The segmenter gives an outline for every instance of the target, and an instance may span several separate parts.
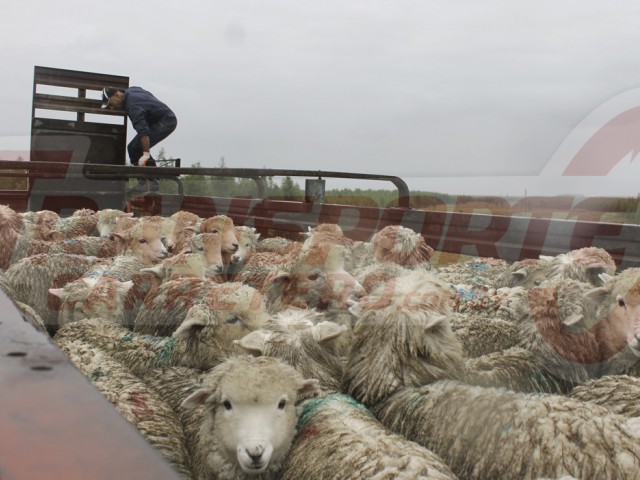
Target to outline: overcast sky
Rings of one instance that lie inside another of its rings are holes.
[[[181,157],[184,165],[217,166],[223,156],[227,167],[306,169],[400,175],[413,190],[506,195],[569,193],[635,196],[640,190],[640,160],[631,163],[640,140],[640,55],[640,2],[537,0],[436,1],[432,0],[299,0],[115,1],[61,0],[54,2],[25,0],[4,3],[0,20],[2,74],[0,78],[0,152],[28,150],[34,65],[129,76],[131,85],[143,86],[172,107],[180,122],[174,134],[152,150],[164,147],[168,156]],[[602,161],[608,168],[590,168]],[[327,188],[341,186],[327,179]]]

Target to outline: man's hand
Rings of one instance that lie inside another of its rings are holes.
[[[144,152],[142,156],[139,160],[138,162],[138,166],[146,166],[148,162],[151,157],[150,152]]]

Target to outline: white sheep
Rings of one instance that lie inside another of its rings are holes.
[[[276,313],[290,307],[315,309],[334,314],[338,318],[343,314],[347,315],[348,323],[352,322],[347,310],[353,300],[361,296],[363,292],[362,286],[344,269],[344,246],[321,242],[288,257],[266,252],[255,252],[237,276],[238,280],[254,287],[263,292],[270,313]]]
[[[169,252],[174,253],[180,252],[194,235],[198,232],[200,224],[202,220],[199,216],[190,212],[179,210],[169,217],[164,218],[162,227],[163,235],[163,241]]]
[[[538,259],[524,259],[513,263],[502,275],[497,284],[507,286],[522,286],[529,288],[540,285],[544,281],[552,280],[559,281],[566,279],[572,279],[598,286],[602,286],[601,274],[613,275],[616,271],[616,265],[612,256],[604,249],[597,247],[584,247],[554,256],[540,255]]]
[[[573,398],[597,404],[607,408],[614,413],[630,417],[640,417],[640,402],[637,401],[640,397],[640,378],[634,376],[624,375],[607,375],[597,379],[592,379],[572,389],[567,395]]]
[[[80,339],[101,349],[131,369],[134,374],[144,377],[151,369],[172,366],[184,366],[205,370],[217,365],[231,355],[243,351],[232,342],[241,338],[256,329],[264,327],[264,308],[243,299],[237,302],[226,301],[225,297],[227,293],[233,296],[232,288],[228,290],[217,290],[218,296],[210,295],[212,303],[196,305],[189,310],[182,324],[174,326],[173,336],[155,336],[137,333],[115,322],[100,318],[84,319],[64,325],[56,333],[56,338],[65,338]]]
[[[518,479],[553,478],[568,474],[580,478],[637,478],[640,465],[640,418],[631,419],[612,413],[603,407],[558,395],[540,394],[525,394],[506,390],[472,386],[451,380],[443,380],[419,387],[402,388],[372,409],[384,425],[410,440],[421,444],[438,454],[459,477],[471,479],[503,478]]]
[[[298,432],[282,469],[281,480],[329,478],[343,478],[369,480],[374,479],[428,479],[451,480],[457,478],[442,459],[427,449],[396,434],[392,433],[380,424],[366,408],[346,395],[334,394],[322,398],[306,401],[303,405],[303,411],[298,423]]]
[[[328,321],[322,321],[322,315],[310,310],[291,310],[280,313],[269,320],[264,328],[253,331],[234,343],[252,354],[279,358],[295,368],[305,377],[317,379],[324,393],[336,393],[343,391],[344,359],[347,354],[349,344],[338,337],[348,336],[347,327]]]
[[[446,285],[439,285],[421,271],[398,279],[393,288],[381,289],[360,302],[352,349],[349,360],[347,379],[349,390],[356,399],[368,405],[384,425],[431,450],[445,460],[454,473],[463,478],[533,478],[544,476],[574,475],[579,478],[634,478],[640,466],[640,419],[630,419],[610,413],[605,408],[559,395],[531,394],[468,385],[457,380],[465,376],[462,349],[448,323],[449,302],[441,300],[449,294]]]
[[[107,238],[116,230],[116,226],[120,218],[124,217],[129,218],[133,217],[133,213],[124,211],[117,209],[102,209],[95,213],[97,218],[96,229],[97,235],[103,238]]]
[[[517,344],[519,339],[517,326],[512,322],[496,318],[485,318],[480,316],[456,314],[451,317],[451,327],[453,331],[460,340],[463,346],[465,357],[477,357],[512,347]]]
[[[230,329],[242,324],[248,328],[247,332],[264,326],[268,317],[262,295],[254,288],[238,282],[228,282],[220,284],[210,280],[192,276],[166,282],[149,292],[138,312],[133,327],[134,332],[159,336],[170,336],[180,327],[184,328],[185,321],[203,309],[206,313],[207,321],[221,326],[228,325]]]
[[[235,280],[237,274],[242,268],[244,264],[255,252],[261,235],[256,231],[255,227],[243,226],[235,226],[235,231],[238,242],[238,248],[236,252],[232,254],[231,261],[226,270],[226,275],[228,280]]]
[[[225,215],[216,215],[202,220],[199,225],[199,232],[203,233],[220,232],[222,236],[222,247],[223,257],[225,265],[230,265],[232,255],[238,250],[239,246],[235,231],[235,227],[232,219]]]
[[[193,450],[193,472],[196,479],[242,480],[251,478],[270,479],[278,478],[296,432],[296,424],[301,411],[297,401],[303,398],[309,398],[317,393],[317,380],[304,378],[292,367],[275,358],[264,357],[241,356],[229,359],[213,369],[202,379],[203,387],[185,398],[182,404],[185,408],[202,408],[202,423]]]
[[[111,358],[101,350],[80,340],[68,338],[57,338],[57,344],[70,360],[115,407],[118,412],[137,429],[149,444],[185,479],[192,478],[184,431],[180,419],[174,410],[162,400],[159,394],[130,372],[125,366]]]
[[[60,288],[70,281],[76,280],[98,264],[107,260],[82,255],[60,254],[41,254],[23,258],[14,264],[5,271],[4,277],[14,301],[23,303],[32,307],[40,317],[46,326],[50,334],[54,334],[58,323],[58,313],[60,306],[60,299],[49,293],[49,288]]]
[[[133,285],[133,281],[122,282],[114,276],[106,275],[99,277],[84,277],[66,284],[62,288],[49,288],[49,293],[59,298],[61,302],[58,314],[58,327],[85,318],[102,317],[129,327],[127,311],[130,307],[127,297]]]
[[[485,257],[476,257],[462,262],[439,266],[435,271],[440,279],[453,285],[464,285],[468,287],[478,286],[477,285],[489,287],[499,287],[504,286],[499,284],[500,279],[504,277],[504,272],[509,268],[509,264],[505,260]]]
[[[221,249],[221,243],[222,239],[220,233],[211,233],[197,234],[192,238],[181,252],[168,257],[152,267],[143,268],[140,272],[145,272],[152,273],[158,276],[160,280],[165,281],[175,279],[186,276],[195,276],[201,278],[209,278],[218,279],[223,272],[224,267]]]

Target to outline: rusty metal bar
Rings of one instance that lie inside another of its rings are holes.
[[[4,291],[0,290],[0,414],[0,478],[8,480],[25,480],[44,479],[58,480],[81,479],[106,480],[179,479],[178,475],[144,439],[87,380],[70,362],[62,351],[44,334],[25,321]]]

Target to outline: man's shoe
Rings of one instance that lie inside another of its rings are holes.
[[[148,191],[146,181],[142,182],[140,182],[135,185],[131,187],[128,187],[126,191],[130,194],[143,194],[147,192]]]

